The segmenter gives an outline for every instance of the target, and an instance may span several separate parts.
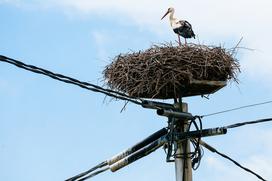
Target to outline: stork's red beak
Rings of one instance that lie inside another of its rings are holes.
[[[165,14],[161,19],[162,20],[167,14],[168,16],[169,11],[169,9]]]

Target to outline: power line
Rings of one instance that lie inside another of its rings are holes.
[[[139,99],[126,95],[126,94],[111,90],[112,89],[106,89],[96,85],[86,82],[80,81],[74,78],[70,77],[57,73],[52,72],[48,70],[35,66],[26,64],[20,61],[4,56],[0,55],[0,61],[8,63],[14,65],[18,67],[35,73],[44,75],[56,80],[67,83],[79,86],[80,87],[94,92],[98,92],[114,98],[123,100],[131,102],[138,105],[142,105],[141,101],[139,101]]]
[[[216,153],[222,157],[226,159],[227,159],[232,162],[237,166],[250,173],[254,175],[259,179],[263,181],[267,181],[265,179],[255,172],[251,170],[250,169],[243,166],[239,163],[233,159],[226,155],[220,152],[213,147],[201,140],[200,143],[202,145],[210,151]]]
[[[89,173],[96,171],[94,170],[101,169],[101,170],[105,167],[111,166],[112,165],[126,157],[142,149],[158,139],[162,136],[168,134],[168,129],[166,128],[162,128],[148,137],[141,141],[129,148],[116,155],[109,159],[88,170],[70,178],[64,181],[75,181],[75,180],[87,177],[89,177],[85,175],[91,174]],[[102,172],[97,171],[100,173]]]
[[[224,154],[219,152],[217,150],[214,152],[221,156],[229,160],[239,167],[248,172],[254,175],[261,180],[266,181],[265,179],[258,174],[248,168],[247,168],[243,166],[239,163],[233,159],[228,156]]]
[[[106,89],[99,86],[78,80],[61,74],[55,73],[45,69],[31,65],[26,64],[20,61],[4,56],[0,55],[0,61],[8,63],[14,65],[18,67],[35,73],[44,75],[59,81],[79,86],[80,87],[94,92],[98,92],[114,98],[124,100],[135,104],[144,106],[144,100],[126,95],[126,94],[111,90],[112,89]],[[79,179],[81,177],[80,181],[82,181],[101,173],[109,169],[109,167],[103,168],[108,164],[102,161],[102,163],[91,169],[87,171],[69,179],[67,181]],[[261,176],[249,169],[243,166],[228,156],[224,154],[219,152],[215,149],[199,139],[202,145],[209,149],[211,151],[218,154],[223,157],[231,161],[236,165],[248,172],[254,175],[260,179],[266,181]],[[235,108],[217,112],[200,116],[199,117],[201,118],[215,115],[233,111],[246,108],[258,106],[272,103],[272,99],[271,101],[269,101],[253,104],[243,106]],[[258,120],[239,123],[234,124],[224,127],[228,129],[240,127],[245,125],[261,123],[265,122],[272,121],[272,118],[268,118],[266,119],[260,119]],[[97,168],[102,168],[99,170],[93,173]]]
[[[206,148],[212,152],[216,153],[221,156],[229,160],[235,164],[237,166],[250,173],[254,175],[261,180],[265,181],[265,179],[258,174],[248,168],[247,168],[243,166],[239,163],[233,159],[226,155],[220,152],[213,147],[204,142],[205,141],[200,140],[200,144],[204,146]],[[224,128],[229,129],[235,128],[247,125],[268,122],[272,121],[272,118],[267,118],[263,119],[259,119],[257,120],[244,122],[232,124],[232,125],[225,126]]]
[[[106,171],[110,169],[110,167],[105,167],[107,168],[104,168],[93,173],[87,176],[83,177],[77,181],[83,181],[95,176]],[[74,181],[76,181],[75,179]]]
[[[100,168],[102,168],[108,165],[106,161],[103,162],[92,168],[84,172],[70,178],[65,180],[66,181],[74,181],[85,176],[94,171]],[[92,176],[98,175],[96,174]]]
[[[203,146],[212,152],[216,153],[226,159],[232,162],[237,166],[250,173],[254,175],[261,180],[265,180],[264,178],[255,172],[247,168],[228,156],[220,152],[216,149],[200,139],[202,138],[200,137],[217,135],[222,134],[226,134],[227,129],[237,128],[245,125],[261,123],[272,121],[272,118],[260,119],[259,120],[237,123],[227,126],[215,128],[206,129],[202,129],[201,123],[201,119],[199,118],[200,124],[200,128],[194,121],[190,123],[196,126],[196,130],[191,132],[189,128],[187,132],[181,133],[175,133],[169,126],[169,132],[167,132],[165,128],[162,129],[132,147],[108,160],[101,163],[85,172],[82,173],[68,179],[65,181],[82,181],[95,176],[109,169],[113,172],[118,170],[131,163],[143,157],[148,155],[156,149],[164,144],[168,144],[168,154],[172,155],[172,150],[171,146],[172,139],[171,135],[174,134],[174,139],[181,140],[189,139],[193,140],[193,144],[195,145],[195,151],[191,153],[190,157],[193,163],[197,164],[196,169],[199,165],[203,153],[201,145]],[[154,139],[150,138],[154,137]]]
[[[264,119],[260,119],[258,120],[245,122],[233,124],[225,127],[226,128],[228,129],[235,128],[247,125],[261,123],[268,122],[272,121],[272,118],[268,118]]]
[[[207,117],[220,114],[228,112],[230,112],[238,110],[247,108],[252,107],[254,107],[266,104],[271,104],[272,102],[272,100],[263,102],[252,104],[247,105],[234,108],[225,110],[212,113],[200,116],[201,118],[206,117]]]
[[[94,92],[98,92],[114,98],[127,101],[139,105],[143,105],[142,101],[146,101],[145,100],[129,96],[123,93],[108,89],[103,88],[97,85],[86,82],[81,81],[74,78],[70,77],[57,73],[52,72],[48,70],[35,66],[23,63],[23,62],[14,59],[1,55],[0,56],[0,61],[8,63],[14,65],[18,67],[38,74],[42,74],[49,77],[54,79],[60,81],[67,83],[76,85],[80,87]],[[233,111],[246,108],[258,106],[272,103],[272,100],[269,101],[247,105],[235,108],[229,109],[222,111],[212,113],[200,116],[201,118],[215,115]]]

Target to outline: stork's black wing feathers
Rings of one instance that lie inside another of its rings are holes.
[[[185,20],[186,21],[179,21],[181,25],[180,27],[173,29],[175,33],[176,33],[181,36],[185,38],[193,38],[191,37],[195,38],[195,35],[193,31],[192,26],[189,22]]]
[[[189,28],[192,29],[192,25],[187,21],[185,19],[184,23],[184,27],[185,26]]]

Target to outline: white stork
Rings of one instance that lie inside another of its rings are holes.
[[[172,27],[174,32],[178,35],[179,45],[181,46],[180,36],[182,36],[185,40],[185,44],[187,43],[186,40],[186,38],[195,38],[195,35],[192,29],[192,27],[190,23],[188,21],[184,20],[178,20],[173,16],[175,11],[174,8],[170,7],[172,8],[168,8],[168,10],[165,14],[161,19],[161,20],[166,16],[169,14],[170,14],[169,18],[171,27]]]

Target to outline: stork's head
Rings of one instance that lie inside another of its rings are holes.
[[[161,19],[161,20],[170,13],[172,13],[173,14],[175,10],[173,10],[175,9],[171,7],[169,8],[168,8],[167,12],[165,14]]]

